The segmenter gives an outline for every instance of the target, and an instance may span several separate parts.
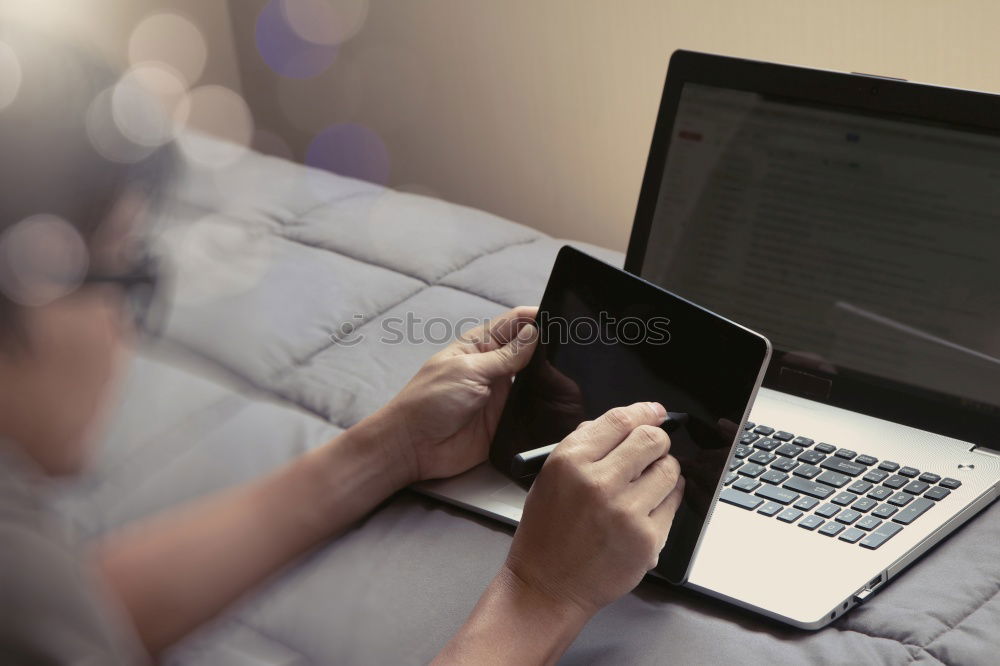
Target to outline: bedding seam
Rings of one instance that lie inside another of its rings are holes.
[[[955,624],[939,632],[927,641],[923,647],[929,647],[945,635],[961,626],[964,622],[996,598],[1000,592],[1000,585],[999,583],[992,594],[984,599],[972,609],[958,620]]]

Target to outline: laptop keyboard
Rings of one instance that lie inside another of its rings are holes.
[[[746,423],[719,497],[724,502],[829,537],[872,550],[877,549],[919,518],[961,485],[960,481],[933,473],[836,446],[762,425]]]

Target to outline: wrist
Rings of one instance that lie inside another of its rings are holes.
[[[355,440],[355,446],[364,449],[371,461],[394,486],[393,491],[401,489],[420,480],[418,460],[406,426],[405,420],[397,409],[391,403],[361,421],[346,432]]]
[[[592,615],[578,606],[555,598],[525,581],[505,565],[492,580],[467,621],[435,660],[434,664],[467,663],[514,664],[551,664],[556,662],[582,629]]]

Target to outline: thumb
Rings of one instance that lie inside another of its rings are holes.
[[[476,362],[487,379],[492,380],[499,377],[512,375],[524,368],[530,359],[537,343],[537,328],[531,323],[527,323],[519,331],[516,337],[505,345],[495,350],[481,353],[476,355]]]

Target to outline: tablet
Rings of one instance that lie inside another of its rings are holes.
[[[675,584],[684,582],[712,507],[734,443],[746,420],[770,357],[771,345],[765,337],[632,275],[567,246],[560,250],[538,311],[539,344],[529,364],[516,376],[491,446],[490,462],[507,475],[515,454],[561,441],[583,421],[594,419],[613,407],[644,401],[658,401],[670,411],[690,414],[687,424],[671,434],[671,454],[678,459],[687,485],[655,573]]]

